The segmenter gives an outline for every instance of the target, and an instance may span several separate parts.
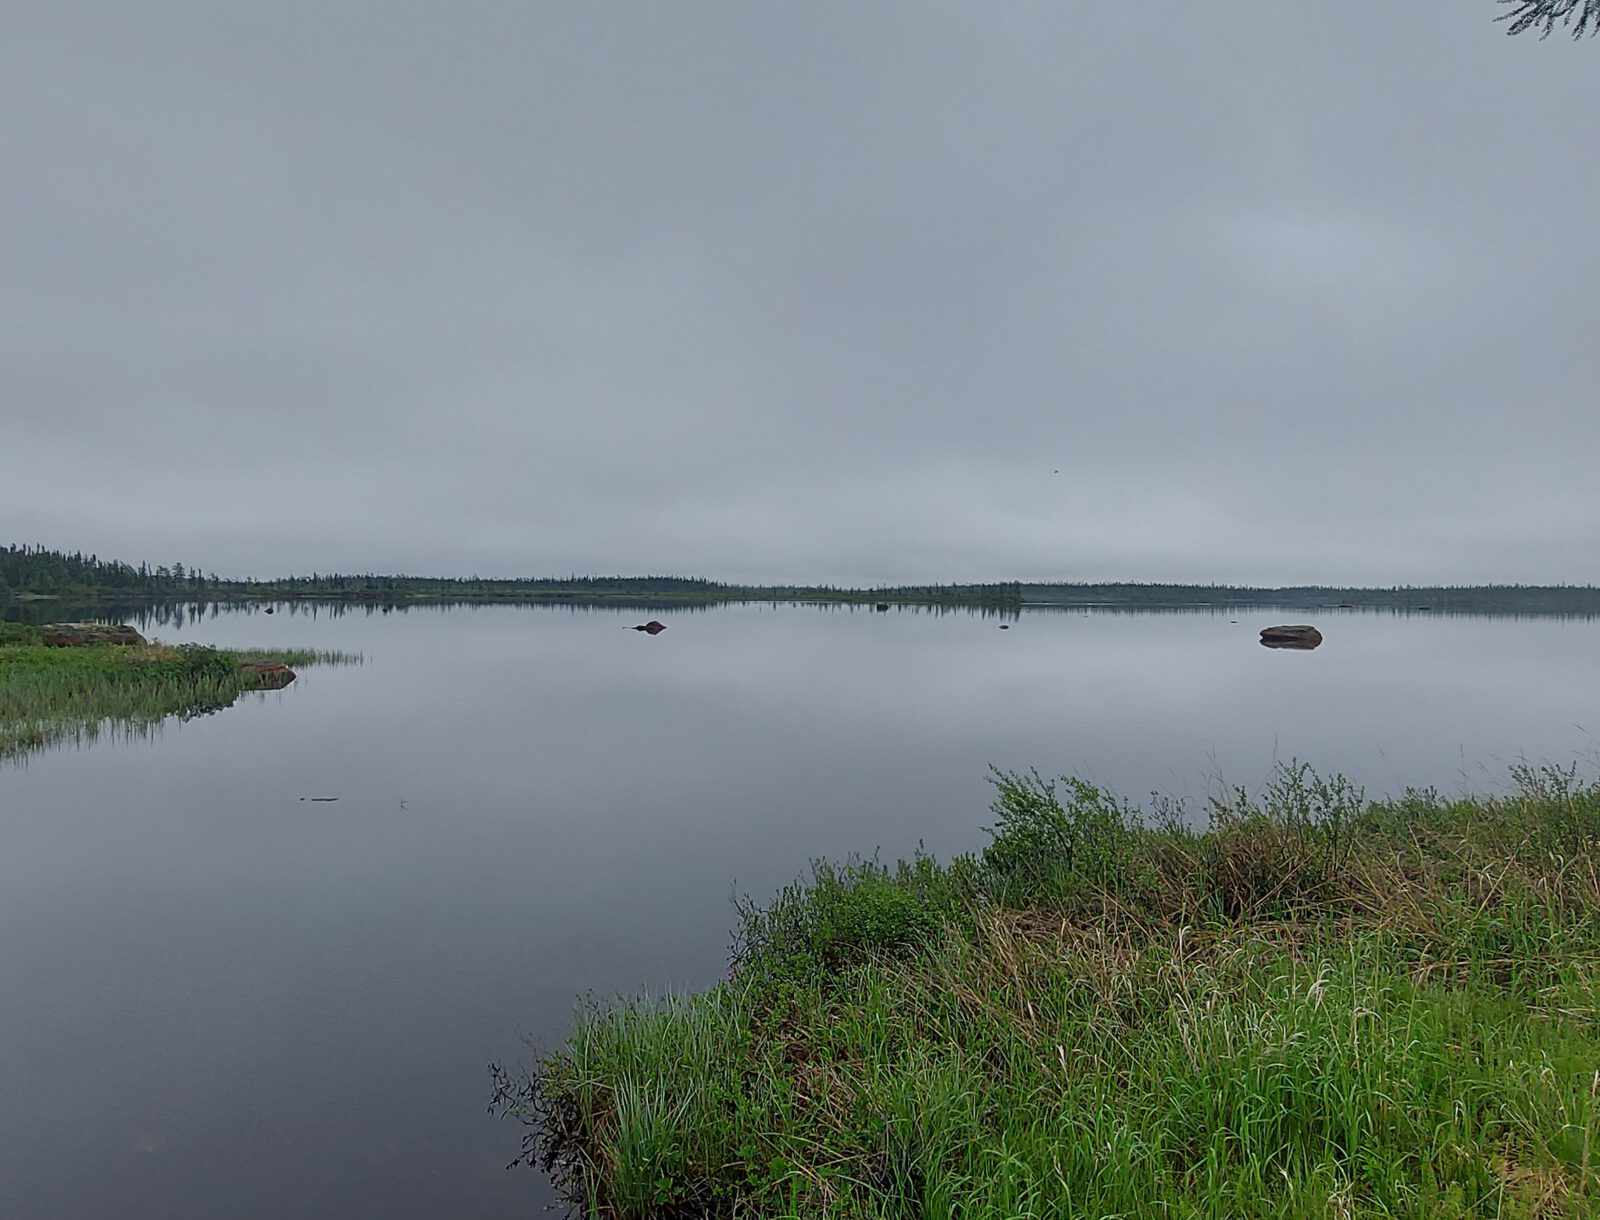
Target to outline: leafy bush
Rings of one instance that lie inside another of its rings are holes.
[[[38,629],[27,624],[7,622],[0,622],[0,646],[15,645],[33,645],[39,643],[40,637]]]
[[[201,679],[225,680],[237,676],[239,664],[234,656],[207,645],[197,644],[183,644],[176,649],[185,673],[192,678]]]
[[[1546,850],[1568,855],[1585,851],[1600,840],[1600,780],[1580,781],[1576,763],[1564,768],[1549,764],[1537,765],[1520,762],[1509,767],[1524,822],[1529,822],[1528,837]],[[1540,812],[1530,820],[1526,815],[1530,809]]]
[[[1071,777],[1046,782],[1036,771],[1022,774],[993,771],[990,778],[999,792],[991,808],[997,818],[997,825],[985,829],[992,839],[980,860],[985,885],[996,901],[1009,906],[1030,903],[1066,903],[1102,892],[1126,892],[1130,887],[1129,866],[1133,859],[1141,823],[1125,803],[1090,783]]]
[[[840,866],[823,861],[813,862],[811,877],[784,888],[765,908],[746,897],[737,903],[740,921],[733,952],[734,972],[749,977],[785,978],[837,973],[876,955],[903,956],[917,952],[945,920],[956,918],[970,866],[958,861],[947,869],[921,854],[891,871],[875,860],[853,859]]]
[[[1242,789],[1235,789],[1231,797],[1214,797],[1211,802],[1211,831],[1202,854],[1209,894],[1219,913],[1229,919],[1275,916],[1332,902],[1352,888],[1348,868],[1365,808],[1365,794],[1340,775],[1327,778],[1315,774],[1309,765],[1293,760],[1280,766],[1259,798],[1252,798]]]

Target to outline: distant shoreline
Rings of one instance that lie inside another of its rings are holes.
[[[515,578],[459,578],[361,574],[317,574],[258,580],[227,579],[181,565],[152,567],[40,548],[11,546],[0,550],[0,605],[52,601],[90,606],[294,602],[383,606],[474,603],[700,606],[746,602],[973,607],[1011,613],[1025,608],[1182,609],[1270,606],[1311,610],[1354,609],[1520,614],[1600,614],[1600,585],[1263,586],[1152,582],[1034,582],[932,583],[853,588],[814,584],[731,584],[705,578],[660,575]]]

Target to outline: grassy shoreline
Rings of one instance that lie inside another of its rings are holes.
[[[352,663],[360,659],[348,654],[305,649],[223,650],[195,644],[181,646],[100,644],[64,648],[39,645],[36,630],[14,624],[0,624],[0,763],[64,742],[93,740],[105,733],[139,736],[169,717],[188,719],[223,709],[246,693],[262,688],[262,677],[245,667],[254,664],[308,665]]]
[[[984,852],[949,861],[823,863],[764,907],[745,903],[729,978],[700,995],[587,1009],[568,1042],[523,1074],[499,1073],[500,1107],[529,1125],[524,1153],[548,1166],[581,1212],[594,1217],[1555,1216],[1596,1214],[1600,1183],[1600,788],[1565,770],[1516,768],[1510,797],[1448,800],[1428,791],[1374,804],[1346,784],[1291,765],[1259,796],[1213,801],[1209,827],[1194,830],[1171,808],[1147,817],[1083,782],[997,774],[996,823]]]

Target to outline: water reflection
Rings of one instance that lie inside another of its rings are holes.
[[[130,617],[175,638],[227,646],[307,646],[364,653],[361,669],[306,669],[292,687],[141,740],[45,754],[0,775],[0,1213],[40,1220],[87,1216],[434,1217],[535,1211],[542,1196],[534,1175],[504,1173],[522,1133],[487,1116],[488,1062],[526,1059],[523,1034],[549,1045],[564,1035],[577,996],[704,986],[722,972],[734,890],[766,895],[820,855],[966,851],[984,843],[989,766],[1077,774],[1135,798],[1154,790],[1202,802],[1214,784],[1255,787],[1296,756],[1381,794],[1413,786],[1499,791],[1515,758],[1565,762],[1592,755],[1600,635],[1589,620],[1501,619],[1328,610],[1314,617],[1327,645],[1300,657],[1259,648],[1260,628],[1300,618],[1232,606],[1153,615],[1060,609],[1001,616],[912,607],[413,607],[403,610],[283,604]],[[652,641],[625,630],[653,616],[670,628]]]

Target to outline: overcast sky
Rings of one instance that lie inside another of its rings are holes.
[[[1316,4],[572,3],[93,3],[0,1],[0,538],[247,576],[315,570],[517,575],[618,572],[856,583],[1020,578],[1382,583],[1600,581],[1600,39],[1506,37],[1493,0],[1348,0]]]

